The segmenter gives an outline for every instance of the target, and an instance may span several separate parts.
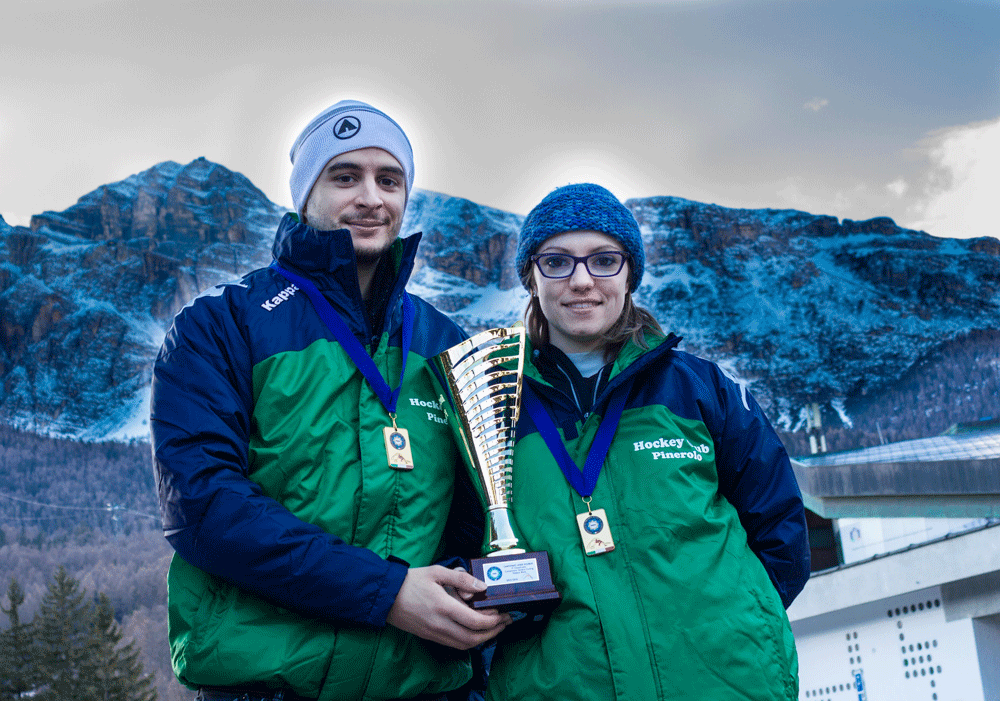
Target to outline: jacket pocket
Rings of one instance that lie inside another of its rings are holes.
[[[336,629],[307,619],[263,600],[198,569],[175,557],[168,576],[171,649],[175,672],[182,683],[190,687],[205,685],[223,686],[279,680],[301,695],[316,698],[337,640]]]
[[[366,699],[390,699],[409,698],[425,694],[443,693],[460,687],[471,679],[472,671],[469,653],[426,641],[388,625],[380,631],[370,675],[367,680],[364,694]]]

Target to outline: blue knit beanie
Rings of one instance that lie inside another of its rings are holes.
[[[549,238],[557,234],[573,231],[595,231],[609,235],[621,244],[628,255],[632,278],[631,293],[636,291],[643,275],[645,259],[642,239],[637,222],[631,212],[610,192],[601,186],[593,184],[572,184],[554,190],[532,209],[523,223],[519,236],[515,266],[519,273],[523,275],[531,255]]]
[[[370,147],[380,148],[388,152],[400,163],[405,175],[407,200],[412,188],[414,171],[412,147],[401,127],[386,114],[364,102],[352,100],[342,100],[319,114],[306,126],[291,148],[290,155],[293,167],[290,179],[291,194],[295,208],[301,218],[303,209],[313,186],[326,164],[333,158],[347,152]]]

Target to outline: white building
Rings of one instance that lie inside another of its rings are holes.
[[[823,701],[1000,701],[1000,426],[800,460],[794,464],[808,509],[832,520],[842,553],[842,565],[816,573],[788,611],[796,638],[800,664],[800,699]]]

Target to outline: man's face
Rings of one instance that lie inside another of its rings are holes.
[[[404,172],[398,161],[389,153],[375,146],[340,154],[328,162],[313,186],[303,210],[304,222],[317,230],[328,231],[347,228],[350,232],[359,264],[369,264],[377,260],[389,247],[399,234],[406,202],[406,181]]]

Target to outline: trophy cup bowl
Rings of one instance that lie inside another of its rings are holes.
[[[472,574],[487,584],[487,591],[472,598],[471,604],[475,609],[490,608],[509,613],[516,621],[526,617],[535,622],[544,621],[562,598],[553,585],[548,552],[527,552],[520,547],[509,517],[515,432],[519,411],[524,363],[525,333],[523,326],[487,329],[434,357],[443,393],[441,400],[467,469],[485,510],[486,521],[485,556],[471,560]]]

